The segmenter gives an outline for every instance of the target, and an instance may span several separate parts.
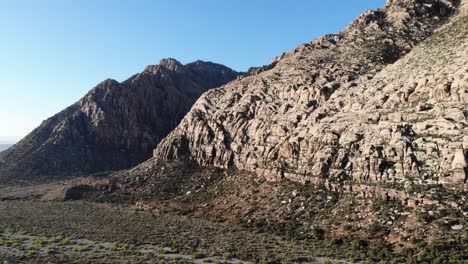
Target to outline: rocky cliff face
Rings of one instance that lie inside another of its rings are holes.
[[[173,59],[163,59],[159,65],[149,66],[142,72],[121,83],[109,79],[100,83],[79,101],[53,117],[46,120],[36,129],[13,147],[0,154],[0,180],[5,180],[29,178],[35,176],[70,175],[90,173],[131,167],[151,157],[152,151],[160,140],[164,138],[180,121],[198,97],[208,89],[220,86],[236,78],[240,74],[224,66],[208,62],[199,61],[184,65]]]
[[[467,180],[468,128],[467,118],[468,88],[468,20],[465,1],[433,0],[389,0],[384,7],[376,11],[365,12],[340,33],[322,37],[275,58],[271,65],[250,70],[251,75],[204,94],[173,132],[159,144],[154,153],[154,160],[169,160],[187,157],[202,165],[212,165],[226,168],[231,167],[252,171],[271,180],[288,179],[305,183],[325,178],[330,184],[351,181],[368,183],[372,182],[427,183],[441,183],[451,187],[464,188]]]

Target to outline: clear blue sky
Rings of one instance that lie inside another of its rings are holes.
[[[384,5],[385,0],[290,0],[80,0],[0,0],[0,142],[6,137],[19,138],[24,136],[44,120],[76,101],[103,79],[110,78],[122,81],[150,64],[157,64],[161,58],[173,57],[185,63],[199,59],[221,63],[238,70],[245,70],[251,66],[257,66],[269,63],[273,57],[324,34],[338,32],[366,9],[374,9]]]

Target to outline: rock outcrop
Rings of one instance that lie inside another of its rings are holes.
[[[0,154],[0,181],[28,179],[40,176],[82,175],[96,172],[129,168],[151,157],[152,151],[160,140],[164,138],[180,121],[201,94],[211,88],[220,86],[236,78],[240,74],[226,67],[209,62],[198,61],[184,65],[173,59],[164,59],[157,65],[149,66],[142,72],[121,83],[110,79],[101,82],[79,101],[58,114],[46,120],[37,128],[13,147]]]
[[[212,165],[227,168],[232,167],[252,171],[270,180],[288,179],[301,182],[311,182],[316,178],[324,178],[330,182],[341,183],[345,181],[362,182],[442,183],[449,187],[464,188],[467,180],[468,128],[467,118],[468,90],[468,20],[466,9],[467,1],[431,0],[389,0],[384,7],[376,11],[367,11],[340,33],[322,37],[275,58],[273,64],[262,68],[251,69],[251,75],[205,93],[196,103],[177,128],[162,141],[154,152],[154,160],[170,160],[188,157],[201,165]]]

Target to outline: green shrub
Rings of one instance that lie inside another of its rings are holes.
[[[86,244],[84,245],[83,245],[76,247],[76,248],[78,252],[82,252],[88,250],[90,247],[90,245]]]
[[[109,250],[114,251],[116,251],[118,247],[117,243],[115,242],[113,243],[109,246]]]
[[[41,239],[36,239],[32,241],[32,246],[36,248],[42,248],[44,243]]]
[[[368,243],[367,241],[356,238],[351,241],[351,245],[354,250],[366,249],[368,245]]]
[[[51,254],[55,252],[55,248],[52,246],[48,246],[45,250],[45,254],[47,255]]]
[[[72,244],[71,243],[71,239],[70,237],[66,237],[62,239],[59,243],[59,245],[63,246],[68,245]]]

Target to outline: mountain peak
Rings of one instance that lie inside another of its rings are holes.
[[[144,72],[153,72],[153,73],[158,71],[162,68],[172,71],[180,71],[183,69],[184,65],[180,62],[177,60],[173,58],[165,58],[160,60],[159,64],[154,65],[150,65],[145,68]]]
[[[182,68],[184,65],[177,60],[173,58],[165,58],[160,61],[159,66],[164,67],[170,70],[175,71],[176,71]]]
[[[202,64],[197,67],[187,66],[172,58],[160,60],[160,64],[147,66],[143,74],[134,75],[122,83],[112,79],[107,79],[99,83],[84,96],[80,101],[44,122],[24,139],[16,145],[0,154],[0,182],[17,179],[23,175],[30,177],[49,175],[74,175],[127,168],[135,165],[151,157],[152,150],[180,121],[198,97],[207,90],[220,86],[236,78],[238,73],[219,64]],[[161,72],[171,72],[162,77]],[[210,70],[200,70],[208,66]],[[27,163],[28,167],[20,165]]]
[[[276,65],[272,68],[250,70],[250,76],[228,83],[220,89],[207,92],[198,100],[176,129],[157,145],[154,155],[156,161],[191,159],[199,164],[250,171],[269,180],[287,179],[304,183],[325,179],[332,181],[387,182],[419,177],[420,182],[429,180],[462,189],[465,183],[466,151],[460,146],[465,142],[463,130],[445,132],[459,137],[447,136],[447,141],[433,148],[444,149],[447,162],[437,165],[438,160],[418,150],[424,145],[430,148],[431,137],[440,137],[445,127],[434,128],[431,136],[421,121],[456,114],[446,126],[454,130],[464,122],[463,106],[464,94],[459,89],[465,82],[465,74],[453,75],[466,64],[461,55],[457,63],[455,54],[466,52],[463,41],[466,41],[466,18],[455,12],[459,2],[455,0],[389,0],[386,6],[375,11],[366,11],[340,33],[323,36],[286,53],[275,60]],[[431,114],[420,113],[430,99],[451,110],[446,113],[434,110]],[[428,61],[439,62],[438,80],[429,76],[437,76],[431,65],[421,74]],[[439,54],[452,54],[454,59],[442,58]],[[451,87],[451,80],[457,80],[456,89]],[[410,55],[414,61],[401,60]],[[401,83],[404,79],[409,80],[406,87]],[[439,168],[445,168],[445,174],[441,174]],[[410,141],[413,148],[406,150]],[[453,93],[453,102],[447,102]],[[414,125],[407,125],[409,119]],[[453,147],[445,147],[453,142]]]

